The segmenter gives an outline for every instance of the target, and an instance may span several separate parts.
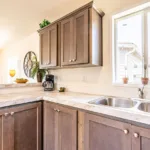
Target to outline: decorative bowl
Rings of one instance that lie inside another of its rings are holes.
[[[16,79],[15,82],[18,83],[27,83],[29,81],[27,79],[19,78],[21,79]]]

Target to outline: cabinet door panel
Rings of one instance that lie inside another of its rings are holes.
[[[2,141],[3,137],[3,116],[0,116],[0,150],[3,150],[3,146],[2,148],[3,144],[3,139]]]
[[[44,121],[44,132],[43,134],[44,138],[43,142],[44,140],[44,150],[58,150],[58,112],[54,111],[57,109],[56,106],[56,105],[50,103],[44,102],[44,119],[43,117]]]
[[[59,128],[58,126],[59,132],[58,130],[59,134],[59,150],[77,150],[77,111],[75,110],[69,109],[64,107],[60,107],[59,105],[59,111],[60,109],[58,123]]]
[[[130,125],[128,124],[108,119],[102,117],[89,114],[86,113],[85,115],[84,126],[84,146],[84,150],[131,150],[131,136],[130,132],[126,135],[124,132],[124,130],[130,130]]]
[[[33,104],[29,104],[22,106],[18,106],[8,109],[9,112],[14,112],[14,114],[9,116],[14,119],[13,120],[14,124],[12,125],[11,121],[7,120],[10,121],[6,124],[10,124],[11,122],[11,128],[13,128],[13,134],[14,146],[14,150],[41,150],[41,103],[37,103]]]
[[[49,47],[48,43],[49,43],[48,39],[49,35],[48,34],[48,30],[44,30],[41,34],[40,32],[40,63],[41,67],[47,66],[46,65],[49,61],[49,56],[48,58],[49,51]]]
[[[77,14],[74,18],[74,41],[73,58],[72,57],[73,61],[74,59],[73,64],[88,63],[88,56],[89,58],[88,49],[88,27],[89,23],[88,18],[88,9],[85,10]]]
[[[68,18],[70,19],[63,20],[61,23],[61,65],[68,65],[72,63],[70,61],[72,57],[73,41],[73,18]]]
[[[49,33],[48,40],[49,38],[48,43],[49,41],[48,45],[49,43],[48,59],[48,64],[46,65],[51,66],[57,66],[57,25],[55,25],[51,26],[48,30],[48,35]]]
[[[57,61],[58,61],[57,59],[58,45],[57,30],[58,32],[57,25],[58,24],[55,24],[47,28],[42,31],[41,30],[40,37],[40,62],[41,67],[52,67],[57,66]]]
[[[1,150],[15,150],[14,147],[14,118],[10,115],[3,117],[3,140],[2,138],[3,142],[3,149]]]
[[[132,150],[149,150],[150,148],[150,129],[140,128],[141,127],[132,126]],[[139,137],[135,137],[135,134],[139,135],[137,136]]]

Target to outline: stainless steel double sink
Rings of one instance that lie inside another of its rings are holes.
[[[103,105],[111,107],[125,108],[136,109],[140,111],[149,112],[150,114],[150,101],[146,100],[136,99],[127,99],[123,98],[111,97],[107,97],[103,96],[99,98],[100,99],[94,100],[89,102],[89,104],[99,105]]]

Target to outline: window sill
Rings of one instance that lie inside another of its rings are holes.
[[[139,83],[135,84],[130,83],[128,84],[118,83],[114,83],[111,85],[118,87],[125,87],[134,88],[138,88],[144,86],[141,84],[137,84]],[[145,88],[149,88],[148,89],[150,88],[150,84],[146,85],[145,84]]]

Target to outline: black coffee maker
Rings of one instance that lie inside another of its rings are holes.
[[[48,76],[47,74],[45,80],[42,85],[44,87],[44,91],[53,91],[54,89],[54,75],[49,74]]]

